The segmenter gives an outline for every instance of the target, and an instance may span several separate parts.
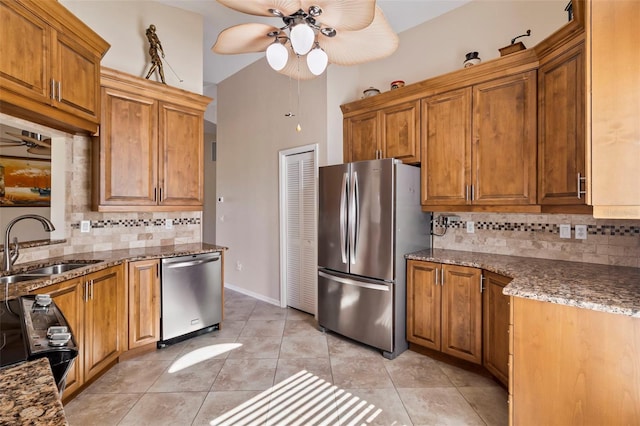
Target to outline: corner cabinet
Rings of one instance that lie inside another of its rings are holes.
[[[176,211],[201,210],[203,201],[204,159],[204,111],[212,99],[210,98],[116,71],[102,68],[102,117],[100,137],[94,140],[93,153],[93,209],[99,211]]]
[[[640,19],[640,4],[636,1],[587,1],[586,37],[588,58],[587,63],[588,124],[587,129],[588,136],[587,163],[590,167],[588,183],[588,194],[594,217],[599,218],[640,219],[640,125],[640,51],[636,42]]]
[[[482,312],[481,273],[479,269],[453,265],[445,265],[429,262],[407,260],[407,340],[429,349],[433,349],[478,364],[482,363]]]
[[[524,73],[497,79],[456,90],[435,95],[422,100],[422,139],[424,147],[422,153],[422,205],[446,208],[457,206],[536,205],[536,71],[529,71]]]
[[[98,129],[100,105],[100,62],[110,45],[56,1],[1,0],[0,5],[0,41],[0,89],[0,111],[28,120],[67,131],[95,133]]]
[[[538,74],[538,203],[544,206],[586,206],[585,127],[585,68],[584,35],[582,31],[573,39],[541,58]]]
[[[131,262],[128,263],[128,308],[129,324],[128,349],[132,349],[156,342],[160,339],[160,274],[159,269],[160,261],[156,259]]]
[[[125,334],[126,327],[125,282],[122,266],[115,266],[97,272],[39,289],[35,292],[42,294],[46,293],[50,294],[65,316],[74,334],[79,350],[79,354],[68,376],[65,397],[73,395],[82,385],[104,371],[117,361],[120,354],[126,349]]]
[[[420,148],[419,117],[420,105],[418,101],[410,101],[380,108],[379,110],[345,116],[343,125],[344,139],[344,161],[349,162],[385,158],[394,158],[399,159],[406,163],[418,163],[420,159]]]
[[[510,282],[511,278],[496,274],[488,271],[483,271],[483,364],[487,370],[493,374],[503,385],[508,386],[509,376],[509,335],[510,313],[510,297],[503,294],[504,287]]]

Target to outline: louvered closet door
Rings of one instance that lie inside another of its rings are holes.
[[[305,152],[288,156],[286,160],[286,240],[287,248],[286,271],[287,305],[291,307],[316,315],[317,258],[316,191],[314,152]]]

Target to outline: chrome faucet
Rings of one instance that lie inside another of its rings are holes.
[[[4,240],[4,249],[2,263],[2,271],[10,271],[13,265],[19,256],[18,239],[14,237],[15,250],[10,250],[10,231],[14,224],[25,219],[34,219],[41,222],[46,232],[52,232],[55,228],[52,222],[48,219],[42,216],[34,214],[25,214],[27,215],[22,215],[15,218],[8,223],[5,231]]]

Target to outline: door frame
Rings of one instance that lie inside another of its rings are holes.
[[[286,188],[286,158],[292,155],[301,154],[307,152],[313,152],[315,171],[315,187],[316,195],[318,192],[318,177],[319,173],[318,156],[319,145],[317,143],[288,149],[280,150],[279,153],[279,210],[280,242],[280,306],[284,309],[287,305],[287,290],[286,286],[287,278],[287,257],[286,226],[286,202],[285,198]],[[318,218],[318,208],[317,199],[314,212],[316,225]],[[316,317],[317,315],[317,305],[316,307]]]

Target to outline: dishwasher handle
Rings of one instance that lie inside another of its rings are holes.
[[[170,269],[187,267],[200,265],[213,262],[220,260],[220,256],[204,259],[199,259],[187,261],[183,261],[171,263],[164,263],[163,267]]]

